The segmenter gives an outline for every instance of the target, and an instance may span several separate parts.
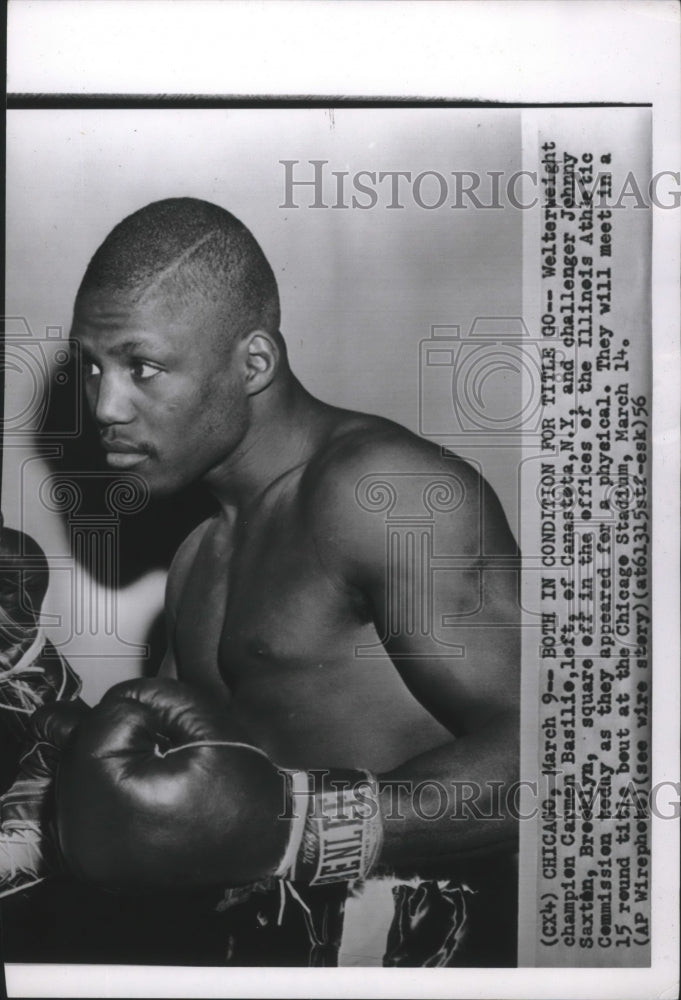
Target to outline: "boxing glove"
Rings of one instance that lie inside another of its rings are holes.
[[[363,878],[375,863],[381,848],[382,830],[376,781],[368,772],[299,771],[277,768],[262,750],[234,738],[212,703],[176,680],[160,679],[125,682],[112,688],[82,722],[60,762],[57,784],[57,824],[60,848],[67,865],[79,877],[108,887],[161,889],[246,885],[272,876],[318,883]]]
[[[0,525],[0,722],[16,740],[23,740],[29,731],[30,717],[38,707],[61,700],[73,700],[78,697],[81,687],[80,679],[43,634],[39,624],[41,606],[48,586],[49,576],[47,560],[40,546],[27,534]]]
[[[17,777],[13,785],[0,799],[0,897],[29,888],[62,869],[53,831],[53,782],[60,754],[88,709],[82,702],[62,702],[57,706],[39,710],[31,719],[30,727],[34,742],[21,758]]]

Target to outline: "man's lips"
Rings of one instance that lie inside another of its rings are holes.
[[[117,440],[115,441],[102,441],[102,445],[106,453],[106,460],[109,465],[116,468],[130,468],[142,463],[148,457],[148,453],[131,443],[123,441]]]
[[[145,450],[128,442],[119,440],[111,441],[102,440],[102,445],[105,451],[116,453],[127,453],[146,454]]]

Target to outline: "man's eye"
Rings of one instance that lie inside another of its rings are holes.
[[[85,378],[88,378],[98,376],[101,374],[101,368],[93,362],[83,362],[83,371]]]
[[[162,370],[158,367],[150,363],[141,361],[131,363],[130,369],[134,378],[139,381],[146,381],[151,379]]]

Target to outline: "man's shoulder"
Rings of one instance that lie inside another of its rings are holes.
[[[361,520],[367,515],[382,511],[388,514],[402,505],[420,510],[423,505],[434,510],[450,507],[464,508],[479,505],[481,477],[475,468],[458,456],[444,452],[439,445],[421,438],[406,428],[387,419],[363,414],[350,414],[333,432],[308,467],[304,479],[304,494],[307,511],[315,523],[332,518],[336,524],[348,518]]]
[[[348,415],[328,437],[322,450],[318,452],[308,468],[309,481],[318,486],[341,486],[358,481],[358,477],[369,475],[376,476],[444,476],[460,477],[463,482],[472,483],[479,478],[475,469],[461,457],[445,451],[438,444],[421,437],[394,421],[368,414],[357,413]]]
[[[443,537],[443,543],[455,546],[457,551],[486,551],[514,555],[518,549],[496,493],[477,468],[461,457],[387,419],[353,413],[338,426],[306,471],[304,497],[307,518],[320,544],[330,543],[332,547],[371,551],[372,543],[380,548],[384,544],[386,524],[430,524]]]

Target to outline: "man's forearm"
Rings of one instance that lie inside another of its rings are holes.
[[[514,815],[514,788],[518,779],[519,729],[517,714],[494,717],[485,727],[455,741],[406,761],[392,771],[379,776],[380,798],[384,829],[384,843],[379,866],[388,870],[417,869],[425,863],[429,868],[437,868],[438,861],[507,849],[512,850],[517,842],[517,819]]]

